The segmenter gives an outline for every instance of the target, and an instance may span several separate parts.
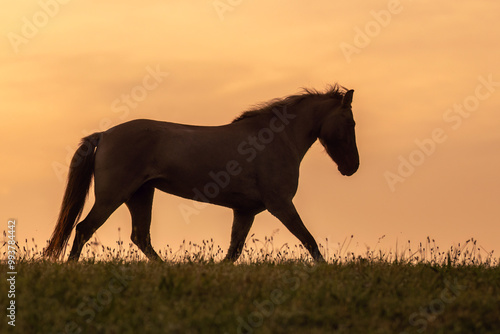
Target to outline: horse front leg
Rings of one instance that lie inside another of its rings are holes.
[[[272,203],[268,203],[266,206],[269,212],[281,221],[294,236],[296,236],[308,251],[316,262],[325,262],[323,257],[314,238],[307,229],[303,223],[295,207],[291,201],[283,201],[281,202],[273,200]]]
[[[255,215],[256,214],[235,209],[233,211],[234,215],[231,236],[231,240],[229,249],[227,254],[224,260],[235,262],[239,257],[243,249],[246,238],[253,223]]]

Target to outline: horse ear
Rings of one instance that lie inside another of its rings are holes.
[[[342,105],[345,106],[350,106],[352,102],[354,90],[348,90],[345,94],[342,101]]]

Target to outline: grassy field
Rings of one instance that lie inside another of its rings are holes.
[[[2,279],[0,285],[3,314],[0,326],[0,333],[285,333],[500,333],[500,268],[497,260],[491,256],[478,260],[479,254],[472,248],[434,254],[422,248],[411,257],[408,249],[397,256],[383,253],[355,257],[337,253],[330,256],[330,263],[315,265],[309,262],[299,246],[294,251],[286,247],[267,252],[248,249],[238,264],[218,263],[222,252],[208,242],[201,245],[186,245],[177,252],[167,251],[162,254],[170,261],[163,263],[148,263],[133,251],[103,249],[99,256],[73,264],[47,262],[20,246],[24,256],[15,265],[15,328],[7,324],[9,281]],[[4,254],[0,267],[4,276],[9,272]],[[285,259],[284,253],[296,256],[296,260]]]

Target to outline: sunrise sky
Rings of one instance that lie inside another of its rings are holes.
[[[8,218],[16,218],[18,240],[35,238],[39,246],[44,246],[54,227],[65,186],[68,162],[82,136],[132,119],[145,118],[200,125],[223,125],[254,104],[299,92],[302,86],[321,90],[336,82],[355,91],[353,105],[361,164],[358,173],[344,178],[317,142],[302,162],[300,183],[295,203],[307,227],[319,243],[336,250],[346,237],[354,236],[351,251],[364,252],[367,246],[373,248],[384,234],[382,249],[392,249],[411,240],[416,244],[431,236],[442,249],[474,237],[486,250],[500,252],[500,64],[500,2],[481,0],[437,2],[433,1],[227,1],[129,1],[32,0],[3,2],[0,17],[0,118],[1,129],[0,230],[6,230]],[[156,191],[153,210],[152,241],[156,251],[168,244],[176,247],[183,239],[195,242],[211,238],[226,251],[229,242],[232,213],[229,209],[210,206],[186,222],[178,208],[188,201]],[[120,226],[122,239],[128,244],[131,227],[128,210],[122,205],[96,234],[105,245],[114,247]],[[262,238],[275,233],[275,244],[299,242],[269,212],[258,215],[250,233]],[[84,209],[87,213],[93,201],[92,196]]]

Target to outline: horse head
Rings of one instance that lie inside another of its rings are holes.
[[[338,103],[328,114],[321,125],[320,132],[318,137],[321,143],[325,148],[328,154],[338,166],[338,170],[342,175],[349,176],[355,173],[359,166],[359,156],[356,143],[355,134],[355,123],[351,107],[354,90],[348,90],[344,95],[340,104]]]

